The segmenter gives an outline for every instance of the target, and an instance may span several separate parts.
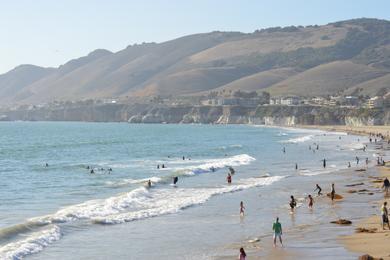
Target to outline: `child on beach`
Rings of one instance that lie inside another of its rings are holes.
[[[229,183],[230,185],[232,181],[232,177],[230,173],[228,173],[227,178],[228,185]]]
[[[243,248],[240,248],[240,254],[238,259],[241,260],[245,260],[246,258],[246,254]]]
[[[385,227],[385,225],[386,223],[390,231],[390,226],[388,216],[387,202],[384,202],[381,208],[382,218],[382,227],[384,231]]]
[[[295,207],[296,207],[296,203],[297,205],[295,198],[292,196],[290,197],[291,199],[289,204],[292,212],[293,212]]]
[[[245,209],[243,201],[241,201],[240,204],[240,215],[243,216],[244,216],[244,211]]]
[[[279,218],[277,217],[275,222],[273,224],[273,228],[274,234],[273,239],[274,247],[276,247],[276,240],[278,236],[279,238],[279,240],[283,248],[282,237],[281,238],[282,234],[282,227],[280,221],[279,223]]]
[[[313,199],[311,195],[309,193],[308,198],[309,202],[308,206],[311,210],[313,206]]]

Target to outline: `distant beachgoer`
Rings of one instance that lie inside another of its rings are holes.
[[[339,136],[339,140],[341,140],[341,136]]]
[[[231,175],[234,175],[235,173],[235,171],[233,167],[229,166],[229,168],[228,168],[230,172]]]
[[[314,202],[312,197],[309,193],[308,197],[309,201],[308,207],[311,209],[313,206],[313,202]]]
[[[162,164],[162,168],[166,168],[164,164]]]
[[[275,223],[274,221],[273,226],[272,228],[274,232],[273,241],[273,246],[276,247],[276,240],[278,236],[280,242],[283,248],[282,237],[282,226],[280,222],[279,223],[279,219],[277,216]]]
[[[160,165],[158,163],[157,168],[158,169],[160,169]]]
[[[295,206],[296,208],[296,204],[297,204],[295,199],[294,196],[290,196],[291,199],[289,204],[292,212],[293,211],[294,211]]]
[[[356,155],[356,164],[358,165],[360,160],[359,159]]]
[[[295,170],[298,170],[298,165],[299,164],[295,163]]]
[[[178,181],[178,177],[176,175],[173,179],[173,183],[175,186]]]
[[[230,173],[228,173],[227,178],[228,185],[229,183],[230,185],[232,181],[232,177]]]
[[[246,260],[246,254],[243,248],[240,248],[240,254],[238,259],[241,260]]]
[[[363,147],[363,152],[367,151],[366,150],[366,146]]]
[[[309,144],[309,150],[311,150],[311,146]]]
[[[326,168],[326,159],[324,157],[323,162],[323,168]]]
[[[336,192],[335,191],[335,186],[333,182],[331,185],[331,190],[330,195],[332,202],[334,200]]]
[[[319,150],[319,146],[318,143],[316,149]]]
[[[90,166],[87,166],[86,169],[90,169]]]
[[[151,180],[148,180],[147,185],[148,188],[151,188],[152,185]]]
[[[317,189],[318,190],[318,194],[317,192],[318,196],[322,195],[321,190],[322,192],[322,188],[317,184],[316,185],[316,190],[315,188],[314,193]]]
[[[284,146],[283,149],[283,153],[286,153],[286,150]]]
[[[381,208],[382,220],[382,228],[385,229],[385,225],[386,223],[390,231],[390,228],[388,216],[387,202],[384,202]]]
[[[243,216],[244,214],[245,207],[243,201],[241,201],[240,204],[240,215]]]
[[[90,174],[94,174],[94,170],[92,168],[90,171]]]
[[[387,177],[386,177],[383,182],[383,184],[382,189],[383,187],[387,195],[390,187],[390,182]]]
[[[216,168],[215,170],[215,166],[214,168],[213,166],[209,169],[213,172],[215,172]]]
[[[185,156],[183,156],[182,159],[185,160]]]
[[[46,162],[45,167],[49,167],[49,164],[47,163]]]
[[[366,166],[368,166],[369,160],[367,157],[365,161],[366,162]]]
[[[348,162],[348,168],[351,168],[351,164],[352,163]]]

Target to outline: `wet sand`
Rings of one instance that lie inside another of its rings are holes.
[[[356,259],[362,255],[368,254],[375,257],[386,259],[390,259],[390,230],[382,231],[380,219],[380,207],[383,202],[384,194],[380,187],[385,176],[390,177],[390,163],[383,167],[374,166],[350,169],[334,174],[329,174],[329,182],[334,178],[338,177],[336,191],[344,197],[340,202],[332,203],[326,198],[315,198],[314,214],[320,214],[318,222],[307,225],[301,225],[286,229],[283,236],[285,247],[272,248],[272,233],[265,235],[235,242],[222,248],[223,254],[219,254],[215,259],[237,259],[239,248],[244,247],[249,259]],[[381,134],[388,138],[390,126],[357,127],[335,126],[313,127],[313,128],[330,131],[338,131],[361,135],[366,135],[370,133]],[[371,145],[380,154],[384,154],[390,147],[386,142],[379,142]],[[341,218],[351,220],[353,225],[344,225],[330,224],[330,222]],[[363,227],[369,230],[373,229],[376,233],[355,233],[355,228]],[[299,219],[302,208],[293,217]],[[253,242],[254,238],[259,238],[259,241]],[[322,191],[327,193],[327,187]],[[285,223],[287,216],[283,216]]]
[[[386,139],[390,139],[390,126],[378,126],[380,125],[372,126],[356,126],[336,125],[300,125],[296,127],[310,129],[318,129],[328,131],[346,132],[351,134],[362,135],[367,135],[371,133],[378,134],[382,134]]]
[[[377,201],[376,203],[378,210],[378,214],[364,219],[357,224],[355,228],[364,228],[366,232],[357,232],[348,236],[342,237],[341,240],[349,250],[363,254],[368,254],[376,258],[390,259],[390,232],[387,228],[384,230],[382,229],[380,212],[380,208],[384,200],[389,201],[389,196],[383,195],[384,199]],[[383,167],[378,167],[381,178],[387,177],[390,178],[390,166],[388,162],[387,165]],[[370,184],[376,188],[380,188],[382,184],[375,181]]]

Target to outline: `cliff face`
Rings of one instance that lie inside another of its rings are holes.
[[[355,126],[372,125],[390,125],[390,110],[385,108],[383,109],[358,109],[334,107],[300,106],[262,106],[250,108],[246,107],[234,106],[170,106],[151,104],[134,104],[130,105],[118,104],[106,104],[102,105],[88,105],[73,107],[52,108],[52,109],[45,108],[30,110],[22,110],[5,112],[1,115],[1,120],[49,121],[76,121],[109,122],[150,123],[182,123],[225,124],[258,124],[291,126],[299,124],[302,125],[351,125]]]

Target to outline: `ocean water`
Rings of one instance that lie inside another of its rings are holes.
[[[337,133],[332,133],[314,130],[276,128],[242,125],[135,125],[120,123],[19,122],[5,122],[0,124],[0,259],[212,259],[223,251],[224,245],[254,237],[270,236],[270,224],[276,216],[288,212],[289,195],[294,194],[299,200],[299,207],[306,203],[304,197],[313,192],[315,183],[320,183],[324,190],[329,188],[330,182],[338,179],[349,161],[355,167],[362,167],[367,156],[372,164],[375,158],[374,151],[362,150],[366,138]],[[299,221],[319,224],[325,215],[303,214]],[[235,169],[232,184],[228,185],[226,179],[229,165]],[[239,201],[244,201],[247,213],[244,219],[239,217]],[[297,220],[290,220],[287,224],[293,231]],[[178,176],[179,180],[176,186],[171,185],[173,176]],[[151,180],[152,188],[145,187],[146,180]],[[356,166],[355,155],[361,159],[360,164]],[[323,168],[323,158],[327,159],[327,167]],[[349,256],[342,249],[340,255]],[[163,163],[167,168],[156,168]],[[294,170],[296,162],[300,169]],[[93,175],[87,167],[94,169]]]

